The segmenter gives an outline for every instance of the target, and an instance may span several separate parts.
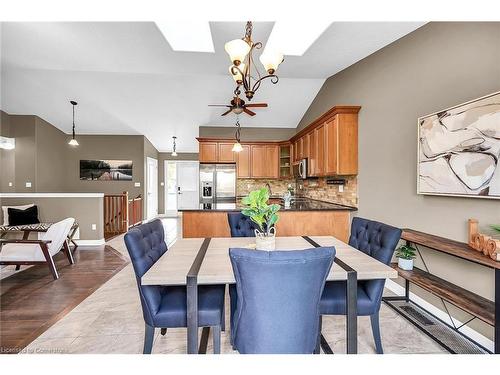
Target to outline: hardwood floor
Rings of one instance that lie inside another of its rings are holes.
[[[54,258],[60,277],[57,281],[53,279],[47,266],[43,265],[34,266],[5,278],[0,281],[0,353],[17,353],[59,320],[63,317],[128,264],[128,259],[110,246],[87,247],[82,250],[78,249],[74,252],[75,264],[70,266],[65,255],[61,252]]]

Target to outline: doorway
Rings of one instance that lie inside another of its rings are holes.
[[[199,207],[199,165],[198,161],[181,161],[165,160],[165,212],[166,216],[177,216],[179,209],[194,209]]]
[[[146,192],[147,216],[147,220],[150,220],[158,216],[158,163],[157,159],[147,157],[146,178]]]

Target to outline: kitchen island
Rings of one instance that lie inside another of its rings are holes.
[[[306,198],[298,198],[291,203],[290,208],[285,208],[280,199],[271,199],[269,203],[277,203],[281,205],[279,213],[280,220],[276,225],[276,231],[278,236],[320,236],[331,235],[347,243],[349,237],[350,215],[357,208]],[[220,237],[230,237],[230,231],[227,217],[227,213],[241,211],[242,206],[239,199],[237,202],[227,203],[215,203],[201,204],[197,209],[183,209],[182,219],[183,238]]]

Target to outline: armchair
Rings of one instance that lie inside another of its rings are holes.
[[[58,280],[59,276],[53,258],[62,249],[66,255],[70,264],[74,263],[73,257],[68,245],[67,240],[68,235],[75,221],[73,218],[67,218],[52,225],[43,235],[41,240],[7,239],[0,240],[0,265],[29,265],[46,263],[54,279]]]

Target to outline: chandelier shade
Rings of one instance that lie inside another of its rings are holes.
[[[250,51],[251,47],[247,42],[241,39],[235,39],[225,44],[225,49],[227,53],[228,53],[233,64],[237,66],[242,62],[243,62],[247,55]]]
[[[276,71],[279,65],[283,60],[283,54],[276,52],[270,52],[264,51],[260,57],[259,59],[268,73],[273,75]]]

